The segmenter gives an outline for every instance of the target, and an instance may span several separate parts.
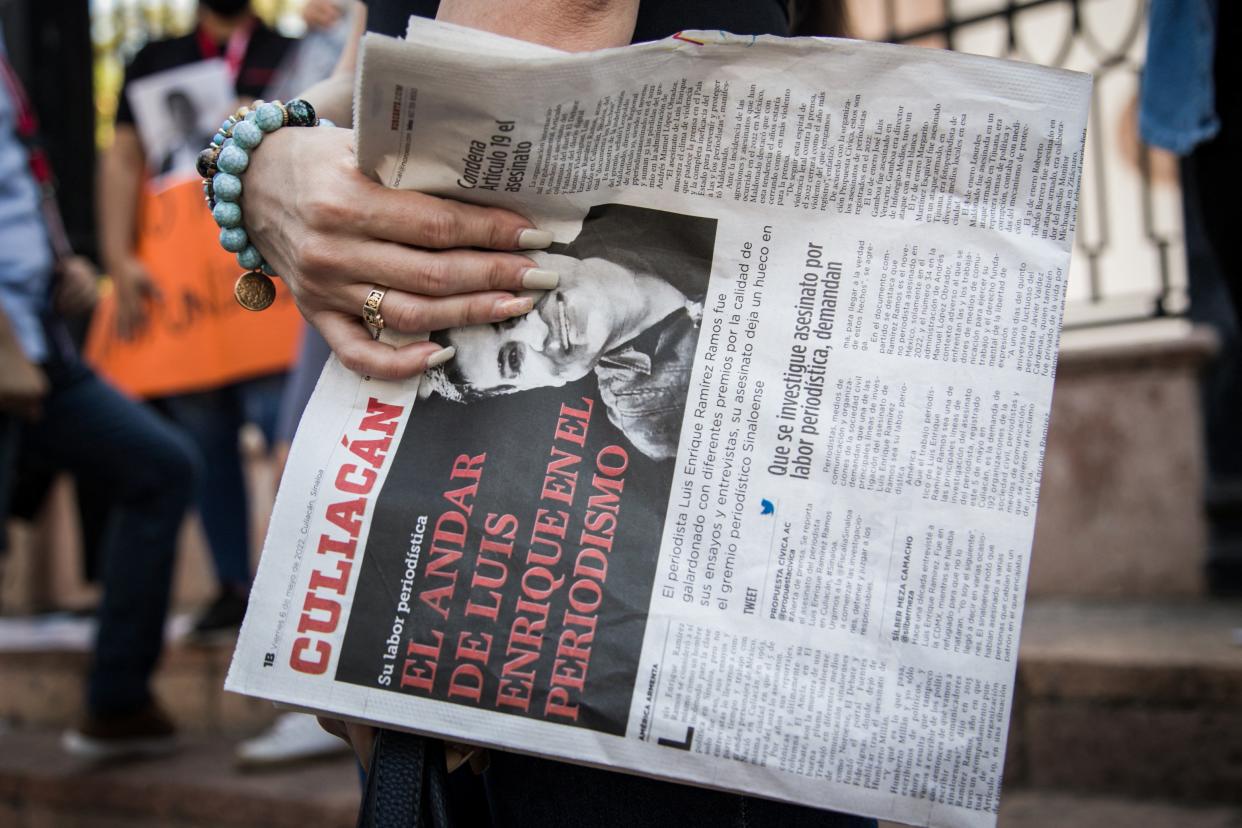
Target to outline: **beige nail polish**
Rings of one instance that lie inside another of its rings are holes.
[[[553,237],[551,233],[547,231],[534,229],[525,229],[520,232],[518,239],[518,245],[519,249],[527,249],[531,250],[547,248],[553,242]]]
[[[496,316],[500,318],[509,318],[526,314],[532,310],[534,302],[533,297],[526,296],[503,300],[497,303],[496,308]]]
[[[455,356],[456,350],[454,346],[449,346],[434,353],[427,359],[426,368],[434,368],[447,362]]]
[[[548,290],[556,287],[559,283],[559,275],[557,272],[540,268],[530,268],[523,273],[522,280],[522,284],[524,288],[531,289]]]

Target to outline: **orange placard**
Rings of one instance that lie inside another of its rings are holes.
[[[114,295],[106,295],[96,310],[85,348],[87,361],[102,375],[129,394],[148,398],[208,389],[288,369],[294,360],[301,321],[287,288],[278,279],[276,303],[258,314],[241,308],[233,297],[233,285],[241,270],[234,257],[218,245],[218,230],[203,200],[201,183],[192,179],[144,196],[139,223],[138,256],[149,269],[161,297],[152,305],[149,322],[141,335],[127,341],[116,336]]]

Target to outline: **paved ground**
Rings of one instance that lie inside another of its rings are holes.
[[[1199,806],[1098,797],[1082,797],[1063,794],[1023,791],[1003,796],[999,828],[1242,828],[1242,807]]]
[[[1242,828],[1242,807],[1194,805],[1029,791],[1019,791],[1003,795],[998,828]],[[903,828],[898,823],[883,822],[880,828]]]
[[[276,772],[243,771],[233,767],[229,740],[201,739],[189,742],[183,750],[162,760],[135,762],[102,769],[65,758],[52,731],[0,731],[0,828],[278,828],[288,827],[345,828],[354,824],[358,789],[353,763],[347,759],[314,763]],[[1242,806],[1175,803],[1021,790],[1003,795],[999,828],[1242,828]],[[882,828],[899,828],[895,824],[885,823]]]
[[[1023,658],[1062,658],[1094,663],[1116,663],[1150,665],[1165,668],[1178,665],[1225,667],[1235,669],[1242,667],[1242,647],[1237,636],[1242,629],[1242,601],[1130,602],[1040,600],[1028,602],[1023,622],[1022,653]]]
[[[60,750],[56,731],[18,731],[0,733],[0,828],[36,826],[79,827],[146,826],[202,826],[346,828],[355,824],[359,787],[354,762],[348,758],[328,760],[279,771],[240,770],[232,764],[232,741],[220,739],[191,739],[176,753],[158,760],[137,761],[100,768],[68,757]]]

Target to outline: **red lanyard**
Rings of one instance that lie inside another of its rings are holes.
[[[41,186],[50,185],[53,177],[51,167],[45,152],[38,142],[38,120],[22,85],[13,69],[4,56],[0,53],[0,78],[8,88],[9,95],[13,102],[16,116],[15,131],[19,139],[26,147],[28,151],[30,169],[35,179]]]
[[[238,26],[230,36],[225,46],[224,57],[231,78],[235,84],[247,51],[253,28],[253,18]],[[203,59],[220,57],[220,48],[200,25],[196,32],[198,46]]]

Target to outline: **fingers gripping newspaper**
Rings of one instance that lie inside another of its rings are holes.
[[[555,234],[555,245],[531,258],[561,276],[526,318],[432,335],[457,356],[422,379],[397,384],[356,376],[333,360],[325,370],[293,445],[227,688],[294,706],[473,743],[916,824],[994,826],[1085,134],[1090,77],[1011,62],[881,44],[688,32],[659,43],[573,55],[416,19],[405,42],[367,35],[355,100],[358,165],[386,185],[517,210]]]

